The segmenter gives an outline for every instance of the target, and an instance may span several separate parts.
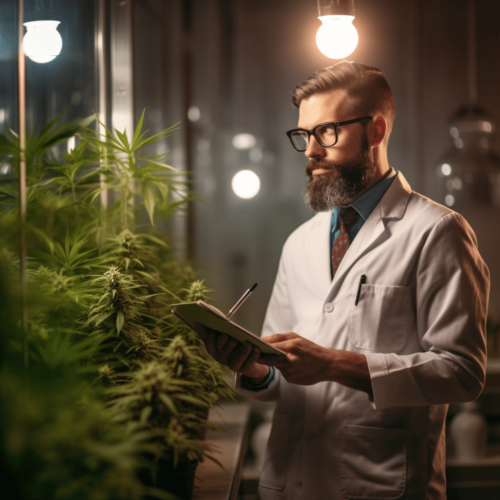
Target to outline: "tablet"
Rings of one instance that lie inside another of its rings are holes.
[[[285,355],[284,352],[263,341],[258,337],[242,327],[230,320],[218,309],[202,301],[177,304],[171,304],[172,312],[192,329],[196,331],[194,325],[197,323],[216,331],[228,335],[240,343],[249,342],[258,347],[263,354],[274,355]]]

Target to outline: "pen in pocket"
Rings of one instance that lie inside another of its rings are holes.
[[[357,306],[359,301],[361,290],[362,285],[366,283],[366,276],[367,275],[363,274],[360,279],[360,281],[358,287],[355,303],[355,306]]]

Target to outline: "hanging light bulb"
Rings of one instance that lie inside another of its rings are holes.
[[[27,30],[23,41],[24,53],[33,61],[39,63],[47,63],[55,59],[61,52],[63,44],[61,36],[56,27],[61,23],[58,21],[44,21],[35,21],[23,23]]]
[[[35,0],[32,3],[34,10],[26,12],[24,25],[27,30],[23,40],[24,53],[28,58],[37,63],[47,63],[55,59],[61,52],[63,46],[63,42],[60,34],[57,28],[61,20],[59,0]]]
[[[242,170],[235,174],[232,180],[232,186],[233,190],[238,197],[246,199],[252,198],[259,192],[261,183],[258,175],[254,172],[250,170]]]
[[[318,30],[316,37],[317,46],[322,53],[326,56],[333,59],[341,59],[347,57],[356,49],[359,37],[356,29],[353,24],[354,16],[354,0],[318,0],[318,8],[319,18],[322,23]]]

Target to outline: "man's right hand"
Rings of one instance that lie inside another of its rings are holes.
[[[269,367],[256,363],[262,351],[256,346],[248,342],[241,344],[227,335],[219,333],[197,324],[196,331],[204,343],[209,354],[218,362],[245,377],[250,384],[257,385],[263,382],[269,374]]]

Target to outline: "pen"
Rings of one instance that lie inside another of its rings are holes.
[[[360,279],[360,280],[357,293],[355,302],[355,306],[357,306],[359,301],[361,290],[362,285],[366,283],[366,276],[367,275],[363,274]]]
[[[229,319],[239,308],[257,286],[256,282],[251,288],[246,291],[243,295],[231,309],[226,316],[226,319]]]

